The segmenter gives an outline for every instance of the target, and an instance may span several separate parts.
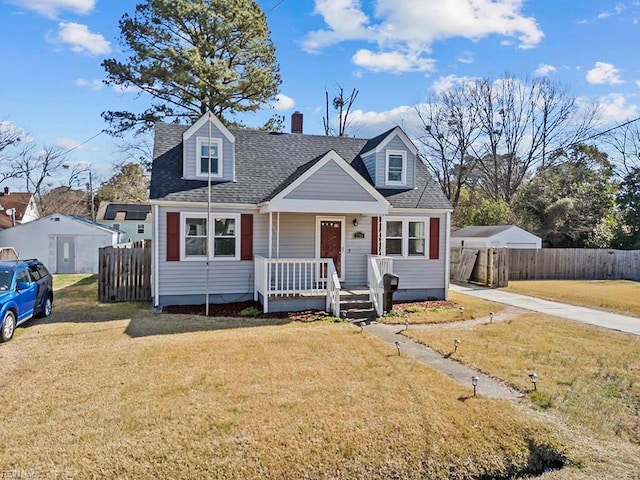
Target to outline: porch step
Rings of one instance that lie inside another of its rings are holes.
[[[360,287],[358,288],[346,288],[341,290],[340,301],[340,306],[341,316],[349,321],[367,319],[376,319],[376,313],[369,299],[369,294],[366,287]]]

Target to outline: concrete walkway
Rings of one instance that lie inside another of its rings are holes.
[[[460,293],[512,306],[559,317],[571,320],[638,335],[640,335],[640,318],[618,314],[541,299],[534,297],[483,287],[471,285],[458,285],[450,284],[450,290]]]
[[[439,353],[402,335],[403,325],[390,325],[373,322],[361,322],[364,330],[385,341],[395,346],[398,341],[400,351],[412,356],[422,363],[442,372],[458,382],[472,389],[471,380],[473,376],[478,376],[477,394],[487,397],[506,399],[516,399],[523,396],[523,394],[509,387],[486,375],[456,361],[445,357]],[[489,322],[487,317],[484,321]]]

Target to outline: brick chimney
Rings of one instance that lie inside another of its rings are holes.
[[[302,134],[303,132],[303,115],[300,111],[296,111],[292,114],[291,119],[291,133],[298,133]]]

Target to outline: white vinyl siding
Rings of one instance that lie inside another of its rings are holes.
[[[375,202],[377,200],[334,161],[330,161],[286,196],[285,199],[316,200],[334,200]]]
[[[200,149],[198,139],[206,145],[209,137],[207,123],[197,130],[194,134],[183,143],[183,174],[185,179],[200,180],[205,180],[208,175],[207,168],[202,173],[199,165]],[[220,175],[214,178],[218,181],[233,181],[233,166],[235,155],[234,148],[234,144],[227,138],[213,125],[212,130],[211,137],[213,141],[218,142],[218,154],[221,158],[220,164]]]

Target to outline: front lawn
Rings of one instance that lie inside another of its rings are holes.
[[[551,426],[527,412],[526,407],[504,401],[471,397],[471,390],[406,356],[350,324],[326,322],[290,322],[285,319],[222,319],[183,315],[151,315],[147,304],[96,304],[96,277],[57,279],[56,304],[51,318],[27,323],[10,343],[0,345],[3,379],[0,401],[5,407],[0,428],[0,464],[3,471],[20,472],[40,478],[218,478],[223,479],[386,478],[506,478],[552,465],[563,458],[566,444]]]
[[[640,317],[640,283],[626,280],[595,280],[585,281],[563,280],[544,280],[542,281],[510,281],[508,287],[503,290],[582,306],[605,310],[628,315]]]
[[[473,366],[526,392],[534,405],[548,413],[558,412],[572,424],[588,430],[586,436],[593,445],[609,444],[609,459],[597,459],[605,463],[617,457],[622,461],[632,452],[632,457],[637,460],[640,453],[640,337],[532,313],[515,315],[512,320],[451,330],[438,328],[428,330],[408,329],[406,335],[464,363]],[[619,478],[637,478],[640,473],[640,463],[630,458],[627,473]],[[534,372],[538,375],[536,391],[528,374]],[[613,466],[607,464],[601,467],[615,478]],[[457,339],[461,342],[454,354],[453,339]]]

